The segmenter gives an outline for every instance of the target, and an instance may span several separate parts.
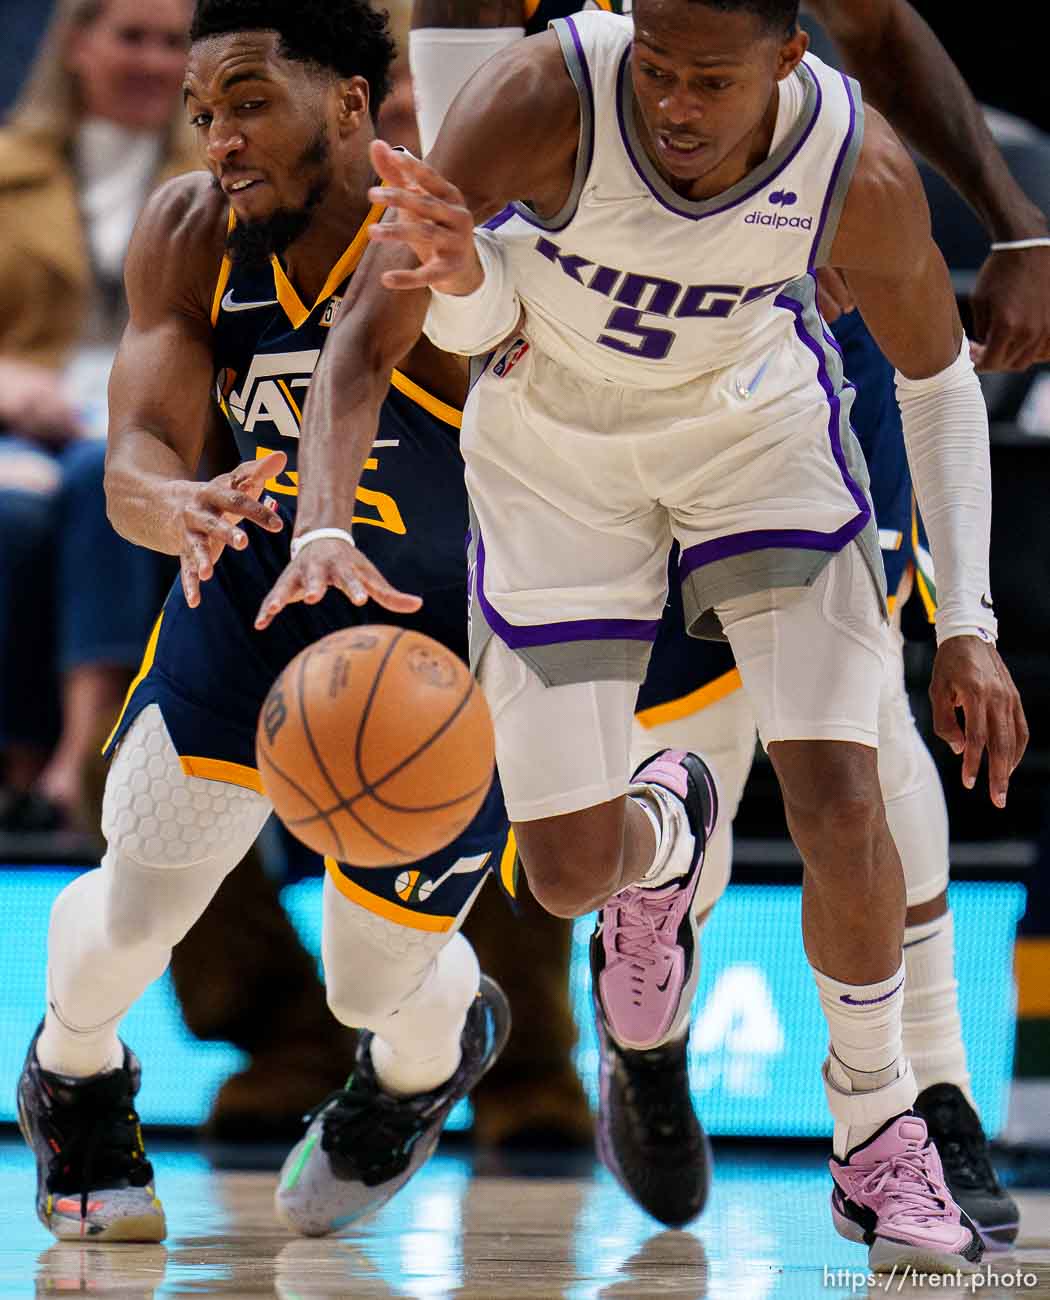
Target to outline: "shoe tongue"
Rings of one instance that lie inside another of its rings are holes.
[[[903,1155],[915,1153],[925,1145],[927,1138],[927,1130],[924,1122],[916,1116],[904,1115],[886,1127],[884,1131],[857,1151],[858,1163],[866,1167],[872,1164],[884,1161],[895,1155]]]
[[[925,1142],[927,1134],[926,1126],[921,1120],[906,1118],[900,1121],[897,1127],[897,1134],[903,1140],[921,1146]]]

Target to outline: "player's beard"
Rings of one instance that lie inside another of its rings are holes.
[[[255,221],[238,221],[227,237],[226,250],[236,265],[251,268],[267,267],[273,255],[279,257],[308,229],[315,212],[329,192],[332,182],[329,141],[326,128],[322,126],[296,162],[294,171],[311,177],[305,200],[299,208],[279,207],[266,218]]]

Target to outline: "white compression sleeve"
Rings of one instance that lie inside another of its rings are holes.
[[[981,388],[970,357],[968,340],[964,337],[959,357],[943,371],[929,378],[914,380],[896,373],[896,387],[908,459],[922,516],[931,541],[938,597],[936,629],[938,643],[957,635],[971,634],[994,640],[998,628],[991,606],[989,571],[991,492],[988,418]]]
[[[476,71],[494,55],[524,37],[524,28],[519,26],[478,29],[423,28],[412,30],[409,35],[409,58],[414,90],[417,121],[423,155],[429,154],[448,109],[458,93]]]
[[[479,355],[493,348],[515,329],[521,315],[521,305],[508,274],[504,251],[496,236],[483,228],[475,230],[475,244],[484,274],[483,283],[470,295],[456,296],[433,291],[423,330],[439,350],[470,356]]]

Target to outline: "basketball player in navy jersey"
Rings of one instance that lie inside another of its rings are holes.
[[[622,1041],[679,1024],[695,987],[696,919],[691,910],[717,805],[709,771],[693,754],[664,750],[629,777],[629,723],[666,590],[666,556],[673,537],[681,547],[679,574],[690,632],[721,629],[730,642],[784,795],[790,829],[804,859],[804,934],[831,1040],[822,1076],[835,1123],[832,1212],[840,1233],[868,1245],[873,1268],[956,1269],[981,1257],[980,1234],[953,1200],[923,1118],[911,1110],[918,1088],[901,1046],[905,883],[884,810],[875,756],[887,648],[883,572],[864,466],[847,420],[852,394],[815,305],[814,271],[837,266],[893,366],[907,444],[939,574],[938,649],[932,690],[937,729],[963,756],[963,781],[972,786],[987,748],[992,801],[1001,807],[1028,734],[1015,689],[996,653],[987,575],[989,484],[986,413],[914,166],[880,115],[862,107],[857,86],[808,56],[793,0],[645,0],[633,19],[586,13],[492,59],[456,100],[427,165],[372,147],[396,214],[369,236],[393,246],[370,255],[317,373],[304,427],[299,531],[346,527],[388,370],[425,329],[441,345],[487,358],[466,406],[463,445],[472,510],[473,655],[494,713],[500,774],[532,892],[556,915],[602,910],[594,967],[602,1017],[615,1018]],[[359,603],[387,600],[383,575],[343,539],[331,538],[296,556],[260,608],[259,626],[319,589],[337,585]],[[661,981],[611,978],[610,953],[630,948],[649,961],[652,931],[663,931]]]
[[[868,466],[893,618],[892,646],[879,722],[879,773],[891,832],[901,857],[907,890],[903,1043],[920,1087],[915,1107],[927,1121],[955,1198],[978,1226],[987,1248],[1006,1248],[1018,1233],[1018,1207],[997,1180],[970,1089],[955,983],[952,919],[947,900],[948,860],[947,812],[938,774],[911,715],[904,686],[900,610],[916,586],[932,622],[936,590],[922,527],[915,513],[892,372],[851,303],[843,277],[826,268],[822,309],[843,352],[845,373],[858,390],[851,417]],[[937,40],[906,0],[867,0],[862,5],[817,0],[807,6],[835,36],[847,64],[863,81],[866,96],[939,170],[954,178],[975,210],[984,214],[992,241],[1045,237],[1046,221],[1011,176],[966,85]],[[638,702],[634,756],[638,762],[655,747],[681,748],[703,753],[719,775],[723,820],[706,849],[704,875],[692,905],[702,923],[729,881],[732,820],[756,747],[754,720],[728,645],[687,637],[678,590],[674,583]],[[707,1151],[691,1102],[686,1061],[687,1034],[665,1035],[643,1046],[617,1041],[616,1025],[607,1019],[601,1042],[609,1079],[599,1096],[599,1147],[630,1192],[656,1217],[671,1224],[685,1222],[702,1209],[708,1186]],[[466,0],[415,0],[410,48],[422,149],[429,153],[453,97],[488,57],[581,8],[574,0],[507,0],[502,6]],[[1020,367],[1050,355],[1050,247],[1006,248],[990,254],[974,295],[983,367]],[[627,952],[613,957],[640,979],[662,979],[659,963],[640,964]]]
[[[185,85],[187,112],[209,169],[174,182],[152,199],[134,235],[126,272],[131,317],[112,376],[107,491],[110,518],[124,537],[180,559],[181,568],[113,736],[102,823],[108,846],[101,868],[73,882],[54,903],[50,926],[45,1020],[31,1044],[17,1092],[21,1127],[37,1158],[37,1215],[57,1237],[96,1240],[160,1240],[166,1224],[134,1110],[141,1066],[117,1033],[126,1010],[167,967],[170,953],[255,838],[270,812],[255,765],[254,734],[260,707],[275,677],[302,647],[368,617],[342,594],[317,592],[290,619],[263,633],[251,626],[261,599],[288,561],[295,515],[300,414],[313,369],[381,209],[369,201],[369,148],[394,49],[383,20],[362,0],[198,0]],[[423,891],[398,885],[399,869],[363,871],[329,862],[324,891],[323,952],[328,1001],[340,1022],[364,1029],[349,1085],[321,1105],[284,1171],[276,1200],[279,1217],[298,1231],[317,1235],[356,1221],[386,1201],[430,1157],[449,1111],[496,1059],[510,1026],[499,987],[484,978],[458,926],[506,843],[506,818],[497,784],[471,827],[447,849],[418,864]],[[457,438],[466,367],[423,342],[392,377],[352,524],[358,545],[407,587],[425,593],[424,610],[388,589],[387,621],[406,622],[466,655],[465,497]],[[240,465],[206,483],[194,479],[207,438],[235,442]],[[300,535],[295,550],[319,542]]]

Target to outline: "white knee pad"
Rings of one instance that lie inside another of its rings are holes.
[[[636,767],[655,751],[665,748],[685,749],[701,755],[715,775],[719,802],[718,823],[706,849],[705,860],[693,906],[694,913],[700,915],[709,910],[723,894],[730,879],[732,859],[732,825],[753,761],[757,736],[755,720],[745,691],[738,688],[720,700],[687,716],[646,728],[635,719],[632,743],[632,767]]]
[[[386,919],[345,897],[326,873],[323,897],[322,954],[328,1004],[337,1020],[350,1027],[376,1027],[409,1001],[426,981],[440,955],[455,939],[469,950],[476,969],[476,961],[467,941],[453,931],[436,932],[412,928]],[[473,988],[467,995],[467,1003],[473,995]]]
[[[949,829],[945,798],[935,763],[915,725],[904,684],[903,642],[896,619],[886,629],[890,645],[886,657],[887,668],[880,699],[878,769],[888,824],[902,862],[909,908],[930,901],[946,890],[949,878]]]
[[[185,775],[158,706],[150,705],[137,717],[120,746],[108,774],[103,805],[102,829],[108,845],[101,869],[108,882],[106,922],[115,943],[149,940],[174,946],[201,914],[221,882],[247,852],[269,815],[270,803],[260,794],[239,786]]]

